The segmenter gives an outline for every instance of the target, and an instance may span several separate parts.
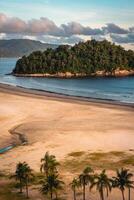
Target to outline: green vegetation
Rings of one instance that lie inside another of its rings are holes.
[[[8,176],[1,174],[1,180],[0,184],[2,184],[3,188],[0,187],[0,200],[6,200],[10,199],[19,200],[23,200],[30,197],[28,196],[29,186],[31,187],[33,184],[35,188],[32,187],[32,191],[36,188],[40,193],[45,196],[45,199],[55,200],[62,199],[60,196],[64,194],[65,196],[65,189],[66,185],[62,180],[58,169],[62,170],[63,164],[61,161],[61,165],[56,159],[55,155],[51,155],[47,151],[44,156],[41,160],[41,166],[40,168],[41,172],[36,173],[35,172],[33,176],[33,172],[29,165],[25,162],[17,164],[15,174],[11,176],[17,182],[11,182],[11,179],[9,179],[9,174]],[[122,196],[122,200],[126,200],[125,193],[126,189],[128,192],[128,200],[131,200],[131,191],[134,187],[133,175],[128,168],[126,169],[119,166],[121,169],[117,169],[115,177],[109,177],[107,174],[105,169],[94,171],[92,167],[88,163],[84,162],[84,166],[83,164],[80,173],[75,174],[69,186],[72,191],[73,199],[76,200],[78,196],[83,200],[89,199],[91,194],[92,189],[95,187],[99,195],[100,200],[104,200],[108,199],[110,192],[116,188],[121,192]],[[128,159],[133,159],[132,154],[128,155],[127,153],[115,151],[103,153],[102,152],[88,153],[82,152],[81,156],[83,160],[87,155],[87,159],[91,158],[93,162],[96,162],[95,158],[97,158],[99,163],[103,161],[105,157],[110,158],[110,156],[114,156],[111,158],[119,158]],[[77,151],[72,153],[67,156],[70,158],[70,155],[75,157],[70,160],[70,168],[74,168],[71,164],[75,161],[79,162],[80,156]],[[15,190],[13,192],[13,188],[19,189],[19,193],[16,193]],[[26,190],[26,198],[24,194],[23,196],[24,187]],[[112,162],[109,164],[114,165],[116,162]],[[102,166],[105,167],[105,164]],[[119,160],[117,163],[119,164]]]
[[[57,166],[59,166],[59,164],[56,160],[55,156],[53,155],[49,155],[49,151],[48,153],[47,151],[44,157],[44,158],[41,159],[41,166],[40,171],[45,173],[45,174],[47,178],[49,174],[56,174],[57,172]]]
[[[50,199],[52,200],[54,199],[53,196],[55,193],[55,199],[58,199],[58,191],[62,190],[63,188],[64,182],[60,180],[58,174],[57,175],[55,174],[49,174],[46,178],[45,176],[44,182],[43,180],[42,186],[40,190],[42,194],[46,195],[50,195]]]
[[[13,192],[13,191],[15,184],[11,183],[7,183],[9,182],[2,184],[0,188],[0,200],[26,200],[26,197],[19,193]]]
[[[93,174],[94,170],[93,172],[92,168],[88,167],[87,166],[79,176],[79,181],[81,186],[83,190],[83,200],[86,200],[86,196],[85,198],[86,192],[86,186],[89,184],[87,183],[93,182],[94,176],[93,178]]]
[[[84,153],[80,156],[75,156],[75,152],[70,153],[61,163],[61,167],[60,168],[69,172],[70,173],[80,173],[84,166],[90,166],[95,169],[98,170],[102,169],[103,171],[104,167],[106,170],[116,170],[117,168],[126,167],[133,167],[134,165],[134,155],[130,153],[119,151],[111,151],[109,152],[90,152],[92,153],[86,152]],[[70,156],[70,155],[74,155],[74,156]]]
[[[121,160],[120,161],[121,164],[124,165],[130,165],[134,166],[134,155],[132,155],[128,156],[128,157]]]
[[[58,199],[58,191],[62,190],[63,188],[64,182],[61,180],[60,180],[58,171],[57,166],[58,168],[59,164],[56,160],[55,156],[53,155],[49,155],[49,151],[48,153],[47,151],[43,159],[41,159],[41,172],[44,172],[44,179],[42,183],[42,186],[40,190],[42,194],[46,195],[50,195],[50,199],[53,200],[53,196],[55,193],[55,199]]]
[[[78,178],[74,178],[70,184],[71,188],[73,192],[73,196],[74,200],[76,200],[76,190],[80,187],[80,183]]]
[[[83,151],[79,151],[77,152],[73,152],[68,154],[68,156],[73,157],[79,157],[85,154],[85,152]]]
[[[20,193],[24,192],[23,191],[23,187],[27,188],[26,189],[26,197],[29,198],[28,187],[28,185],[32,177],[33,177],[32,170],[26,162],[22,162],[24,163],[19,163],[17,164],[15,173],[12,177],[11,175],[11,178],[15,178],[18,182],[19,180],[19,185],[18,185],[20,189]]]
[[[117,170],[116,173],[116,177],[113,177],[112,182],[113,189],[115,187],[119,188],[122,194],[122,199],[125,200],[125,197],[124,192],[126,188],[129,190],[128,196],[128,200],[132,199],[131,198],[130,195],[131,197],[131,191],[130,191],[133,187],[134,189],[134,183],[131,179],[133,176],[133,174],[129,172],[129,170],[128,169],[124,169],[122,168],[121,170]]]
[[[104,200],[104,193],[106,189],[107,194],[107,198],[109,194],[109,190],[110,192],[112,188],[111,181],[112,183],[111,178],[110,180],[106,174],[106,170],[104,170],[99,174],[94,175],[93,180],[89,182],[91,183],[90,189],[91,189],[96,186],[96,189],[99,191],[100,197],[101,200]]]
[[[43,52],[38,51],[31,53],[28,57],[24,56],[17,61],[15,69],[13,71],[14,74],[43,74],[47,73],[52,75],[59,73],[65,73],[67,72],[72,74],[75,76],[86,76],[95,75],[98,71],[102,71],[104,75],[114,75],[116,70],[134,70],[134,53],[132,50],[126,51],[121,46],[117,46],[105,40],[100,42],[93,40],[85,42],[86,43],[81,42],[72,47],[66,45],[62,45],[55,49],[48,49]]]

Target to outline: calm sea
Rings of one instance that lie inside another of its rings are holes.
[[[47,78],[30,78],[16,77],[9,75],[5,75],[9,73],[10,73],[15,66],[15,65],[17,58],[0,58],[0,83],[11,84],[9,85],[20,86],[26,88],[31,88],[35,89],[48,91],[60,93],[69,95],[87,97],[106,99],[112,100],[116,100],[120,102],[133,103],[134,103],[134,77],[112,78],[91,78],[73,79],[69,79]]]

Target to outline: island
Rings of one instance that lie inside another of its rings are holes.
[[[12,74],[16,76],[37,77],[63,77],[67,78],[76,77],[101,76],[123,76],[134,75],[134,51],[130,50],[126,50],[122,47],[109,42],[105,40],[103,41],[90,40],[86,42],[81,42],[73,46],[65,45],[60,45],[58,48],[54,49],[49,48],[43,52],[39,51],[35,51],[28,56],[24,56],[18,60],[14,69],[13,70]]]

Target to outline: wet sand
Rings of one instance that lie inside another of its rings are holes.
[[[25,161],[38,173],[40,169],[40,160],[44,155],[46,151],[48,151],[56,156],[61,163],[65,162],[69,158],[68,155],[73,152],[85,152],[89,154],[99,152],[103,153],[110,152],[125,152],[129,156],[134,155],[134,106],[111,101],[99,100],[73,97],[40,91],[29,90],[22,88],[0,84],[0,148],[14,144],[18,144],[18,146],[3,154],[0,154],[0,171],[5,171],[10,173],[15,171],[16,163]],[[61,172],[67,185],[75,174],[62,167],[62,171]],[[116,192],[112,192],[109,197],[109,200],[119,200],[121,197],[120,191],[116,189]],[[41,198],[38,189],[33,192],[33,188],[30,192],[31,199]],[[94,192],[90,194],[92,200],[98,200],[98,193]],[[67,192],[68,200],[72,199],[72,193],[68,187]],[[111,161],[112,158],[108,157],[108,153],[104,163]],[[22,145],[22,139],[26,139],[28,143],[26,145]],[[115,175],[113,171],[109,170],[108,173],[111,176]],[[133,165],[130,169],[134,173]],[[123,153],[119,153],[119,155],[123,155]],[[96,161],[100,164],[99,160]]]
[[[10,145],[10,144],[19,142],[19,138],[12,133],[19,133],[24,135],[28,141],[27,146],[19,146],[0,156],[1,163],[0,170],[14,170],[15,166],[18,161],[25,161],[29,163],[34,170],[38,171],[40,166],[40,160],[46,151],[49,151],[57,156],[60,161],[66,158],[67,154],[77,151],[94,151],[92,152],[100,151],[104,152],[109,151],[128,151],[134,148],[134,106],[116,105],[106,102],[89,102],[85,100],[81,100],[78,98],[66,98],[64,95],[61,99],[59,95],[34,91],[30,91],[22,88],[17,88],[12,86],[0,85],[0,144],[0,148]]]

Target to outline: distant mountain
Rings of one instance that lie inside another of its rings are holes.
[[[40,41],[36,41],[27,39],[12,39],[10,40],[0,40],[0,57],[20,57],[24,55],[27,55],[34,51],[39,51],[37,50],[43,51],[47,49],[47,48],[51,48],[54,49],[58,47],[58,45],[45,43],[41,43]]]

